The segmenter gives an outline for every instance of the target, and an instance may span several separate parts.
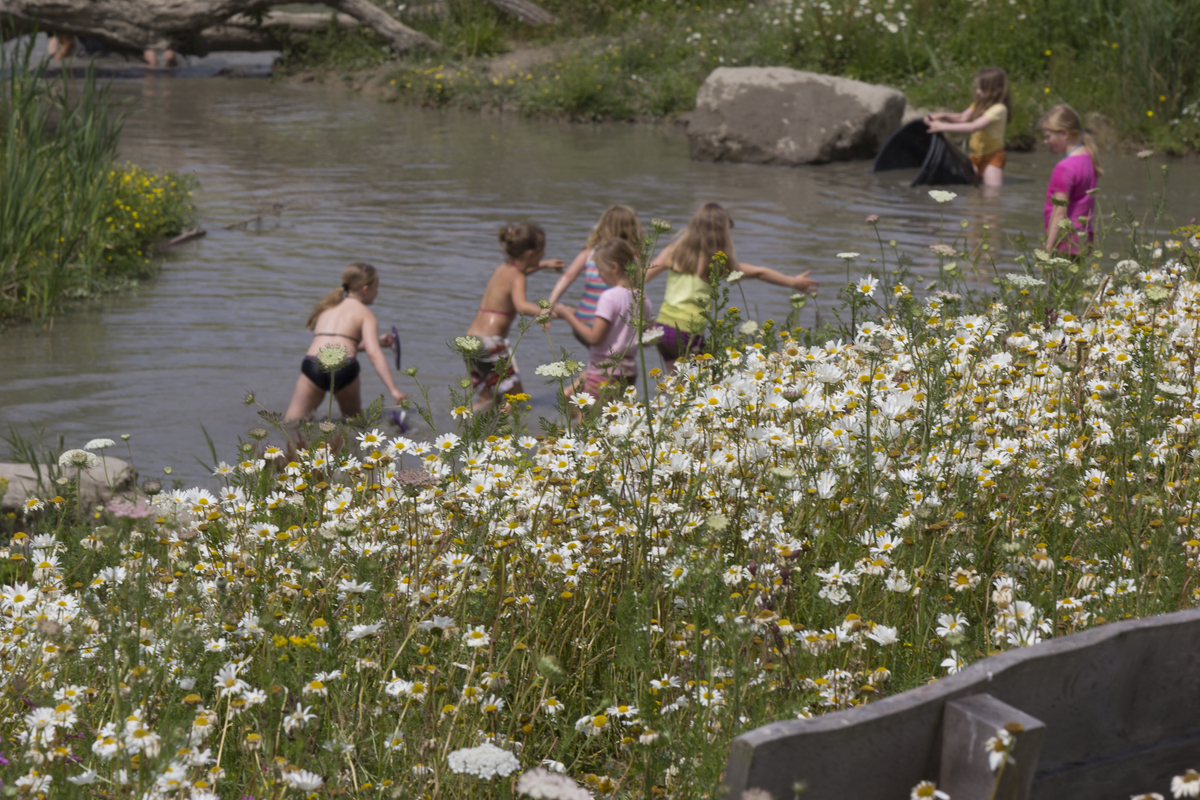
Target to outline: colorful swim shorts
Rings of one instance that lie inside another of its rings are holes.
[[[472,386],[476,391],[486,387],[497,397],[510,392],[520,381],[518,366],[515,358],[512,354],[510,344],[506,338],[498,336],[475,336],[483,342],[481,348],[473,354],[463,356],[471,377]]]

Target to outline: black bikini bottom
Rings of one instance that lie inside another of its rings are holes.
[[[352,358],[343,366],[332,372],[327,372],[322,369],[316,357],[312,356],[305,356],[301,366],[301,372],[306,377],[316,386],[323,391],[331,391],[337,392],[353,383],[359,377],[360,366],[356,358]]]

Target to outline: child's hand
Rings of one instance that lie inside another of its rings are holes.
[[[944,123],[940,121],[931,119],[927,123],[927,130],[931,133],[936,133],[945,131],[946,127]]]
[[[807,271],[799,275],[792,279],[792,287],[798,291],[803,293],[816,292],[819,285],[817,281],[807,278],[811,271]]]
[[[394,339],[394,335],[389,333],[379,335],[379,343],[382,348],[387,348],[392,346]]]
[[[399,404],[407,398],[406,394],[398,389],[394,390],[391,393],[395,402]]]
[[[552,312],[552,317],[560,319],[564,319],[570,316],[574,316],[574,307],[559,303],[554,305]]]
[[[555,258],[557,259],[544,260],[538,263],[540,269],[552,269],[562,271],[566,265],[564,260]]]

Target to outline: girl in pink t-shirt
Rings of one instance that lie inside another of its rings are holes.
[[[601,275],[610,287],[600,294],[591,325],[587,325],[571,307],[560,304],[553,307],[554,316],[566,320],[575,332],[590,348],[586,367],[577,388],[599,398],[604,386],[621,390],[635,383],[637,374],[636,296],[630,285],[627,267],[636,261],[637,254],[630,242],[614,238],[600,244],[594,251],[594,258]],[[651,321],[651,307],[643,292],[642,320]]]
[[[596,224],[584,247],[567,268],[554,287],[549,298],[551,306],[555,305],[577,277],[582,274],[584,278],[584,289],[575,315],[587,324],[591,324],[601,293],[610,287],[600,275],[593,256],[594,249],[599,244],[612,238],[624,239],[636,248],[640,247],[643,234],[637,213],[627,205],[613,205],[607,209]]]
[[[1054,168],[1048,185],[1044,210],[1044,221],[1046,232],[1045,249],[1047,253],[1060,252],[1071,255],[1079,254],[1082,241],[1090,242],[1093,237],[1091,218],[1095,203],[1093,193],[1102,171],[1099,167],[1095,145],[1090,136],[1083,131],[1080,116],[1070,107],[1063,104],[1051,109],[1041,120],[1045,143],[1053,153],[1065,155]]]

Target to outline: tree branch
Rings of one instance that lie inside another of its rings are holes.
[[[441,45],[429,37],[401,23],[368,0],[322,0],[325,4],[353,17],[374,30],[386,39],[398,53],[414,48],[425,48],[436,51],[441,49]]]

